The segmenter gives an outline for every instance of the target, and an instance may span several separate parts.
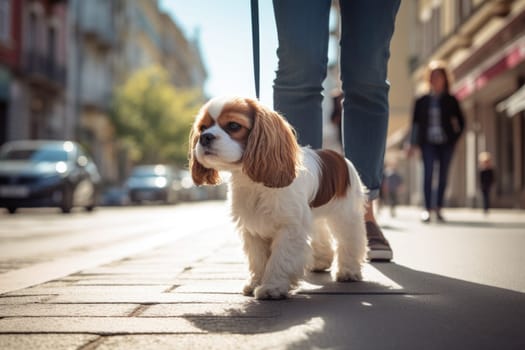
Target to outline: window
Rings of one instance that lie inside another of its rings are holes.
[[[459,0],[457,3],[457,14],[458,24],[462,23],[464,21],[469,17],[472,12],[473,9],[472,0]]]
[[[432,11],[431,24],[431,36],[432,50],[435,50],[439,44],[441,40],[441,5],[433,7]]]
[[[29,30],[28,28],[29,36],[28,40],[29,46],[28,44],[30,52],[35,51],[36,51],[37,35],[37,18],[35,13],[31,13],[29,17]]]
[[[5,44],[9,43],[11,34],[11,10],[10,12],[11,7],[10,0],[0,0],[0,42]]]
[[[48,30],[47,51],[47,56],[49,60],[49,61],[52,65],[55,63],[56,41],[56,29],[52,26],[50,26]]]

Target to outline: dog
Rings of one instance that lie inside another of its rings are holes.
[[[366,191],[353,164],[338,153],[330,150],[314,150],[308,147],[300,147],[292,127],[281,115],[254,99],[239,97],[218,97],[210,100],[202,107],[196,117],[190,133],[189,167],[195,185],[215,185],[221,182],[219,171],[227,171],[231,173],[228,193],[232,216],[242,238],[244,251],[248,261],[250,276],[242,294],[253,296],[257,299],[279,299],[288,297],[303,276],[305,269],[318,272],[328,270],[336,259],[335,279],[340,282],[362,280],[361,268],[367,253],[367,243],[364,219],[366,200]]]

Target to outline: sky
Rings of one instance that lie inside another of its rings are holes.
[[[250,1],[246,0],[160,0],[159,4],[161,9],[169,14],[184,32],[187,38],[192,39],[197,35],[199,39],[201,52],[208,76],[205,86],[205,92],[210,97],[222,95],[238,95],[250,97],[255,97],[253,66]],[[259,1],[260,43],[261,101],[272,107],[272,86],[277,64],[276,52],[277,44],[277,37],[271,0]]]

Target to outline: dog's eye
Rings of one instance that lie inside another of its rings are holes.
[[[207,126],[203,124],[202,123],[199,127],[199,131],[202,132],[207,129]]]
[[[229,122],[226,126],[227,131],[235,132],[240,130],[242,127],[243,126],[238,123],[234,122]]]

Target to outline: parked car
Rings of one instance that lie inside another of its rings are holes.
[[[141,165],[133,168],[130,176],[127,180],[125,186],[127,188],[129,198],[132,203],[140,203],[154,201],[160,201],[167,204],[173,203],[177,201],[176,182],[174,171],[170,166],[162,164],[154,165]]]
[[[125,206],[130,204],[129,196],[128,194],[128,190],[122,187],[110,187],[105,190],[102,194],[101,205],[108,206]]]
[[[89,211],[93,210],[97,203],[101,179],[96,166],[93,162],[77,143],[70,141],[25,140],[8,142],[0,148],[0,207],[5,207],[12,215],[19,207],[59,207],[63,213],[69,213],[73,207],[80,206]]]
[[[227,172],[220,172],[219,174],[222,180],[221,184],[214,186],[196,186],[193,181],[190,172],[187,170],[179,170],[177,173],[178,184],[177,189],[178,197],[180,201],[192,201],[215,200],[224,200],[227,196],[227,184],[230,174]]]

